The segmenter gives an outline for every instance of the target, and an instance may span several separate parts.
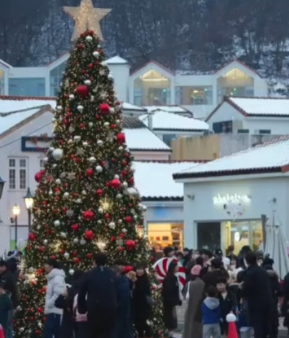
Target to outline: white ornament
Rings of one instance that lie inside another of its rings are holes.
[[[123,222],[122,219],[119,219],[118,222],[120,224]]]
[[[99,57],[100,53],[98,51],[94,51],[93,54],[94,57],[97,58]]]
[[[56,184],[59,185],[61,184],[61,180],[59,178],[55,180]]]
[[[54,147],[50,147],[49,150],[51,153],[54,149]]]
[[[80,241],[81,246],[82,245],[86,244],[86,241],[82,238]]]
[[[74,275],[74,272],[76,272],[72,269],[70,269],[69,272],[70,275]]]
[[[66,191],[63,195],[63,198],[66,199],[69,197],[69,193],[67,192]]]
[[[96,158],[94,157],[90,157],[89,160],[89,162],[93,164],[94,163],[96,162]]]
[[[127,233],[127,229],[123,228],[122,231],[123,233]]]
[[[109,226],[111,229],[115,229],[116,225],[114,222],[110,222],[109,225]]]
[[[66,252],[64,254],[64,258],[68,259],[70,255],[68,254],[70,253]]]
[[[88,142],[84,142],[82,143],[84,147],[87,147],[88,146]]]
[[[52,196],[53,195],[53,191],[51,190],[49,190],[49,195]]]
[[[72,138],[71,140],[70,138],[68,141],[69,144],[72,144],[73,142]]]
[[[117,194],[116,197],[117,199],[121,199],[122,198],[122,194]]]
[[[57,111],[60,111],[58,112],[62,111],[63,107],[62,109],[62,106],[58,106],[56,107]]]
[[[88,124],[91,129],[94,125],[94,123],[93,122],[89,122]]]
[[[138,195],[138,193],[137,189],[136,189],[133,187],[129,187],[127,188],[127,192],[130,196],[134,196]]]
[[[110,113],[113,114],[115,113],[115,109],[114,108],[110,108]]]
[[[66,233],[62,232],[61,231],[60,235],[62,238],[66,238],[67,237]]]
[[[122,184],[123,187],[126,188],[128,187],[128,184],[125,180]]]
[[[91,84],[91,80],[88,80],[88,79],[84,81],[85,85],[90,86]]]
[[[86,38],[86,41],[91,42],[93,40],[92,36],[88,35]]]
[[[101,140],[98,140],[97,143],[100,147],[101,146],[105,143]]]
[[[82,202],[82,200],[80,198],[75,201],[77,204],[81,204]]]
[[[78,105],[80,106],[77,106],[77,110],[81,113],[83,112],[84,108],[82,105]]]
[[[109,122],[105,122],[104,125],[105,127],[109,127]]]
[[[48,162],[48,157],[44,157],[43,160],[45,163]]]
[[[81,140],[81,136],[77,135],[75,137],[74,135],[74,140],[75,142],[79,142]]]
[[[31,275],[34,271],[34,268],[32,267],[31,266],[28,270],[30,274],[31,272]]]
[[[70,94],[69,97],[70,100],[73,100],[75,96],[72,94]]]
[[[124,149],[121,145],[118,149],[121,151]]]
[[[58,149],[54,149],[52,152],[52,155],[55,160],[60,160],[63,156],[63,149],[57,148]]]
[[[79,239],[78,238],[74,238],[73,241],[75,244],[79,243]]]
[[[48,240],[46,238],[43,242],[44,245],[47,245],[48,244]]]
[[[82,195],[87,195],[87,193],[84,189],[82,192]]]
[[[99,220],[97,222],[99,225],[103,223],[101,222],[103,221]]]
[[[113,75],[111,72],[108,74],[108,78],[111,80],[114,80]]]
[[[75,127],[71,125],[70,127],[69,125],[69,129],[68,129],[70,133],[73,133],[75,131]]]
[[[57,221],[54,221],[54,226],[56,227],[60,226],[61,222],[59,220],[55,220]]]
[[[99,208],[98,211],[99,213],[103,213],[103,209],[101,208]]]
[[[119,179],[120,178],[119,175],[115,175],[114,177],[115,179]]]
[[[100,173],[104,170],[103,169],[102,167],[98,165],[97,167],[96,165],[96,171]]]
[[[56,168],[57,166],[57,164],[53,164],[52,167],[52,168]]]

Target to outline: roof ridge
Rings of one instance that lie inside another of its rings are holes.
[[[0,100],[12,100],[19,101],[28,100],[32,100],[43,101],[41,100],[48,101],[55,100],[55,102],[57,98],[55,97],[44,97],[26,96],[22,96],[4,95],[0,95]]]
[[[13,114],[27,111],[36,109],[41,109],[46,107],[50,107],[50,105],[49,104],[45,105],[35,106],[24,109],[17,110],[3,113],[0,112],[0,117],[4,117],[9,116]]]

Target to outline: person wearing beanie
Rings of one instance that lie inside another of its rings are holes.
[[[202,265],[195,265],[191,270],[191,281],[187,285],[187,308],[185,314],[184,329],[183,334],[183,338],[202,338],[203,327],[202,326],[202,319],[201,306],[204,294],[205,284],[200,277],[200,274],[202,270]]]

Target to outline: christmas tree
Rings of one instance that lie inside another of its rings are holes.
[[[54,138],[46,154],[44,170],[36,173],[35,178],[38,183],[35,197],[33,226],[25,250],[24,266],[19,283],[20,303],[15,316],[15,334],[17,338],[26,338],[41,337],[45,319],[44,306],[46,279],[43,268],[46,259],[54,258],[62,263],[68,275],[72,275],[76,269],[91,270],[94,254],[99,251],[107,251],[109,263],[113,264],[116,259],[124,259],[132,265],[142,262],[147,265],[153,277],[148,244],[144,236],[143,221],[143,212],[145,208],[142,204],[137,190],[134,185],[134,172],[132,166],[132,158],[126,145],[125,136],[122,132],[122,120],[121,105],[115,96],[112,76],[104,62],[105,57],[99,41],[92,31],[88,31],[79,37],[68,61],[61,87],[53,120],[54,126]],[[152,292],[155,302],[150,323],[155,337],[167,337],[162,321],[162,310],[159,287],[154,286]]]

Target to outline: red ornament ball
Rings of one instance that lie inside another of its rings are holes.
[[[93,257],[92,253],[87,253],[87,255],[86,255],[88,259],[91,259]]]
[[[118,133],[116,138],[118,143],[121,144],[125,143],[125,134],[123,133]]]
[[[115,189],[119,189],[121,185],[121,183],[119,179],[114,179],[110,182],[110,186],[114,188]]]
[[[89,241],[90,241],[94,238],[94,234],[93,231],[89,230],[87,230],[84,234],[84,238]]]
[[[77,94],[82,98],[86,98],[88,95],[88,87],[85,85],[80,85],[76,88],[76,92],[75,90],[76,94]]]
[[[124,220],[125,220],[126,223],[131,223],[132,221],[132,217],[130,216],[126,216]]]
[[[103,190],[102,189],[98,189],[97,191],[96,189],[96,193],[100,198],[102,196],[103,192]]]
[[[91,169],[87,169],[86,172],[86,173],[88,177],[92,177],[94,172],[93,173],[93,169],[89,168]]]
[[[73,224],[71,227],[71,228],[73,231],[77,231],[79,229],[79,225],[77,224]]]
[[[36,235],[35,237],[34,233],[30,233],[28,239],[31,241],[35,241],[36,239]]]
[[[127,251],[128,250],[133,250],[135,248],[136,244],[137,243],[133,240],[127,240],[125,244],[126,244]]]
[[[84,212],[83,213],[83,219],[87,221],[92,221],[94,218],[94,213],[92,211],[88,210]]]
[[[77,257],[74,258],[74,263],[77,264],[81,263],[80,262],[80,259]]]
[[[99,111],[102,113],[100,114],[107,115],[110,113],[110,106],[108,104],[104,103],[99,106]]]
[[[44,172],[43,171],[39,171],[41,172],[36,173],[34,177],[36,182],[39,183],[41,181],[44,174]]]

